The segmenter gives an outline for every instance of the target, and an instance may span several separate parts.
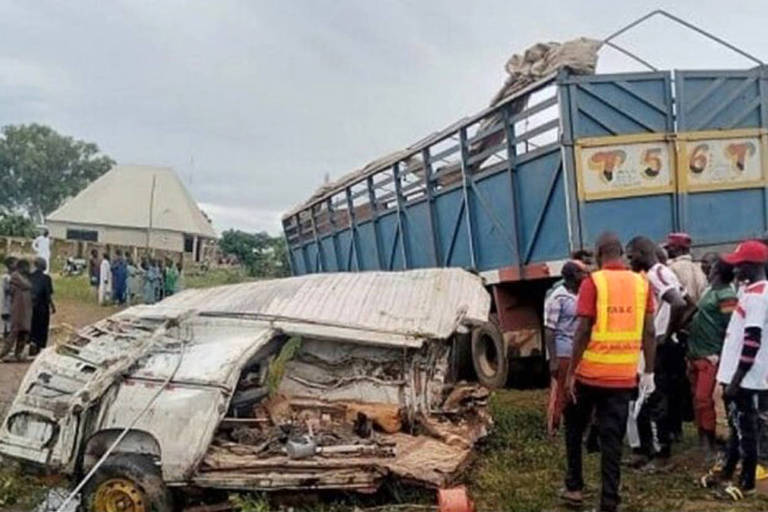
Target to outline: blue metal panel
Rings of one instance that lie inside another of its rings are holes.
[[[410,252],[409,257],[410,264],[408,268],[424,268],[433,266],[432,248],[428,242],[430,239],[430,226],[428,202],[426,200],[404,206],[404,218],[407,225],[406,233],[409,241],[406,245]]]
[[[357,231],[359,239],[361,270],[374,270],[378,269],[378,257],[376,253],[376,243],[375,234],[372,221],[365,221],[357,224]]]
[[[462,267],[471,267],[467,227],[464,214],[463,192],[462,188],[455,188],[451,191],[438,195],[435,199],[435,209],[438,220],[437,226],[440,239],[442,243],[441,252],[443,256],[445,266]]]
[[[757,68],[749,70],[709,71],[677,71],[675,77],[676,96],[678,104],[678,131],[683,132],[766,127],[766,83],[765,70]],[[766,205],[766,189],[756,188],[727,191],[683,192],[679,198],[682,221],[681,229],[689,232],[696,244],[723,243],[758,235],[765,229],[768,216]],[[687,168],[680,172],[688,172]]]
[[[379,216],[379,226],[382,244],[382,250],[384,261],[384,270],[400,270],[404,269],[404,265],[402,257],[401,238],[399,231],[399,225],[396,211],[392,210]]]
[[[313,241],[306,245],[305,249],[309,265],[309,272],[318,272],[322,271],[322,267],[320,264],[318,249],[317,244]]]
[[[563,185],[563,176],[561,164],[561,152],[557,149],[536,159],[527,161],[519,165],[516,170],[521,191],[520,198],[522,255],[524,263],[567,258],[569,251],[568,228],[566,220],[565,195]]]
[[[348,228],[343,230],[340,230],[337,236],[341,255],[341,261],[339,267],[339,271],[346,271],[357,270],[354,252],[354,246],[352,243],[352,230]]]
[[[677,123],[679,131],[693,131],[760,127],[766,107],[762,92],[765,86],[765,79],[761,75],[761,69],[742,71],[677,71],[675,75],[676,96],[678,103]]]
[[[746,238],[759,237],[767,228],[762,213],[765,207],[763,189],[741,190],[694,193],[688,196],[690,216],[688,229],[697,244],[715,244],[740,241]]]
[[[291,252],[293,259],[293,265],[292,270],[295,275],[303,275],[308,273],[305,267],[301,248],[295,248]]]
[[[640,73],[571,77],[566,82],[568,86],[567,94],[562,95],[564,102],[561,106],[562,115],[569,115],[570,126],[565,122],[565,128],[571,132],[565,134],[565,139],[601,136],[624,135],[642,133],[665,133],[674,131],[673,105],[671,90],[671,76],[669,72]],[[594,201],[579,201],[578,218],[582,244],[586,247],[592,246],[597,236],[604,230],[616,231],[624,240],[637,235],[644,235],[658,240],[676,228],[676,200],[673,194]]]
[[[672,195],[659,195],[657,196],[641,196],[630,198],[599,201],[589,203],[584,212],[585,218],[584,225],[585,229],[583,233],[585,246],[592,247],[598,235],[604,231],[612,231],[618,234],[622,241],[626,242],[633,237],[639,235],[647,236],[654,240],[662,240],[673,228],[671,212],[673,199]]]
[[[331,236],[327,236],[321,239],[321,245],[326,256],[327,267],[326,271],[331,272],[335,272],[339,270],[339,268],[334,248],[333,237]]]
[[[672,103],[670,99],[670,74],[665,72],[609,75],[575,76],[568,79],[572,130],[575,137],[585,137],[672,131],[673,127]]]
[[[505,169],[497,173],[474,180],[476,186],[469,190],[471,210],[471,215],[475,223],[475,230],[476,248],[478,256],[477,264],[480,271],[518,264],[516,262],[514,240],[515,234],[512,214],[513,208],[511,176]]]

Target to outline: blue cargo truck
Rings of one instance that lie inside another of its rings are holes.
[[[574,76],[564,69],[536,82],[498,104],[430,136],[400,152],[378,160],[337,182],[283,217],[293,274],[457,266],[480,272],[494,300],[492,323],[472,334],[467,350],[480,380],[488,385],[503,385],[509,376],[543,367],[542,309],[545,292],[573,251],[591,248],[598,234],[607,229],[618,233],[625,241],[639,233],[660,241],[671,231],[688,231],[698,252],[760,235],[768,228],[768,182],[766,174],[768,111],[768,68],[760,66],[747,70],[650,72]]]

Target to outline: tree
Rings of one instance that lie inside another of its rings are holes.
[[[115,164],[112,159],[102,154],[96,144],[74,139],[60,134],[49,127],[37,124],[23,125],[10,125],[2,128],[0,142],[0,211],[11,212],[25,211],[34,221],[42,221],[45,216],[58,208],[65,199],[75,195],[91,182],[109,170]]]
[[[36,228],[34,222],[27,217],[21,215],[11,214],[4,214],[0,213],[0,236],[18,237],[31,238],[35,236],[36,232]]]
[[[289,267],[287,259],[287,251],[283,237],[271,237],[267,232],[249,233],[239,230],[230,229],[224,232],[219,242],[220,247],[225,254],[236,256],[252,277],[282,277],[288,275]]]

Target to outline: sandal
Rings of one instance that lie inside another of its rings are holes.
[[[733,484],[728,484],[723,490],[724,495],[734,501],[739,501],[752,496],[756,495],[756,489],[744,490]]]

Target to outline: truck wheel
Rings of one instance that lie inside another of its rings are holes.
[[[472,361],[479,382],[485,386],[492,389],[505,387],[508,374],[508,365],[507,352],[505,348],[502,335],[497,325],[490,321],[473,329],[471,340]]]
[[[83,489],[83,502],[85,512],[174,512],[173,503],[171,494],[164,484],[160,470],[148,456],[135,454],[120,454],[109,458],[97,471]]]

